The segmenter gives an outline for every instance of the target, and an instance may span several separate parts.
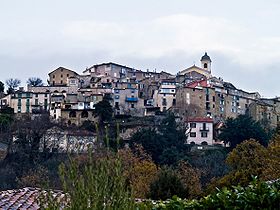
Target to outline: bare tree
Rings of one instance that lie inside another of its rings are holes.
[[[37,77],[31,77],[27,80],[27,84],[31,86],[42,86],[43,84],[43,83],[42,79],[41,79]]]
[[[19,86],[21,82],[19,79],[15,79],[11,78],[7,80],[6,79],[6,83],[8,90],[7,89],[8,94],[13,93],[18,86]]]

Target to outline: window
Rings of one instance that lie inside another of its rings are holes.
[[[210,110],[210,103],[208,102],[206,102],[205,106],[206,104],[206,110]]]
[[[88,118],[88,112],[84,110],[81,114],[81,118]]]
[[[204,63],[204,68],[208,68],[208,67],[207,63]]]
[[[18,99],[18,106],[21,106],[21,99]]]
[[[196,132],[190,132],[190,137],[196,137]]]
[[[174,106],[176,106],[176,99],[173,99],[172,104]]]
[[[69,77],[69,74],[67,74],[67,77]]]
[[[135,108],[135,106],[132,102],[131,107],[131,108]]]
[[[201,132],[201,137],[203,138],[207,138],[207,132]]]
[[[115,95],[115,99],[119,99],[119,95]]]
[[[38,98],[38,93],[37,94],[36,92],[35,97]]]
[[[119,102],[115,102],[115,108],[118,109],[119,109]]]
[[[196,128],[196,123],[190,123],[190,128]]]
[[[63,84],[63,80],[61,80],[61,84]]]
[[[74,111],[70,111],[69,116],[69,118],[75,118],[76,116],[76,112]]]
[[[132,88],[131,93],[135,93],[135,90],[133,89]]]
[[[63,74],[61,74],[61,78],[63,78]]]
[[[39,99],[35,99],[35,105],[39,105],[38,100]]]
[[[203,123],[203,130],[206,130],[206,123]]]
[[[215,96],[213,96],[213,102],[215,102]]]
[[[55,75],[53,75],[53,78],[55,78]]]
[[[120,91],[115,89],[114,92],[116,93],[120,93],[118,92]]]
[[[162,105],[165,106],[167,105],[167,101],[164,97],[162,100]]]

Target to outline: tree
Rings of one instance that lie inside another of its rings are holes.
[[[103,157],[97,159],[92,157],[93,153],[89,153],[88,158],[89,162],[81,166],[76,160],[70,159],[70,165],[62,164],[60,167],[60,175],[63,185],[63,190],[66,194],[66,201],[68,201],[67,209],[126,209],[131,210],[136,208],[133,196],[130,189],[127,186],[122,171],[122,165],[119,157],[116,155],[112,158],[107,154]],[[55,200],[51,197],[45,205],[52,206]]]
[[[11,78],[7,80],[6,79],[6,83],[8,90],[7,89],[8,94],[10,94],[14,92],[16,88],[20,85],[21,81],[19,79],[15,79]]]
[[[142,145],[145,151],[147,151],[151,156],[153,160],[157,163],[161,162],[159,158],[163,151],[165,147],[165,142],[163,142],[160,134],[158,134],[156,130],[151,128],[147,128],[149,129],[143,129],[137,132],[131,137],[130,141],[132,148],[134,144],[134,143]]]
[[[179,147],[183,145],[186,143],[186,139],[185,130],[177,126],[175,115],[172,113],[168,113],[166,117],[166,118],[163,119],[160,125],[159,131],[162,135],[162,138],[166,139],[163,141],[166,142],[168,148],[172,146]]]
[[[168,114],[162,121],[158,130],[153,128],[145,129],[141,130],[134,134],[130,140],[132,144],[134,143],[143,145],[144,149],[152,156],[153,160],[157,163],[167,164],[171,165],[172,163],[176,165],[178,160],[183,156],[182,152],[186,150],[185,144],[186,140],[186,136],[184,130],[178,127],[173,114]],[[175,161],[176,162],[171,162],[171,159]]]
[[[158,171],[156,164],[152,161],[151,157],[147,154],[145,152],[142,146],[140,145],[135,145],[133,150],[129,148],[126,148],[119,150],[118,155],[119,153],[124,169],[124,176],[126,177],[127,181],[132,188],[134,193],[135,197],[140,198],[147,198],[149,191],[150,184],[154,181],[157,175]]]
[[[192,167],[188,162],[184,161],[180,161],[177,167],[176,171],[179,176],[180,179],[183,184],[185,189],[188,191],[189,197],[195,197],[201,194],[201,189],[200,176],[201,174],[199,170]]]
[[[225,162],[226,159],[228,154],[227,153],[224,148],[219,148],[215,149],[202,151],[195,151],[190,153],[189,156],[190,156],[189,161],[192,166],[199,170],[201,174],[201,179],[200,177],[202,187],[204,187],[211,182],[212,179],[215,179],[220,178],[225,175],[228,171],[228,168]]]
[[[240,185],[244,186],[248,185],[251,180],[252,182],[252,177],[255,176],[262,177],[264,170],[267,166],[267,161],[268,153],[267,149],[254,139],[245,140],[230,152],[226,160],[226,162],[230,168],[230,172],[218,181],[218,186],[223,186]]]
[[[280,175],[280,133],[280,125],[278,125],[274,134],[271,140],[270,141],[267,149],[269,154],[267,160],[267,166],[264,170],[263,175],[263,179],[266,180],[272,180],[279,179]]]
[[[43,84],[43,83],[42,79],[41,79],[37,77],[31,77],[27,80],[27,84],[31,86],[42,86]]]
[[[112,119],[113,111],[113,109],[108,99],[104,97],[103,100],[94,105],[95,113],[99,118],[99,121],[103,126],[104,122],[109,121]]]
[[[168,168],[163,168],[160,172],[156,180],[151,184],[150,189],[150,195],[151,199],[158,200],[164,200],[169,199],[176,195],[182,198],[184,198],[188,197],[188,190],[184,188],[184,185],[180,179],[176,172]]]
[[[256,140],[262,144],[263,145],[267,145],[267,144],[269,137],[267,133],[264,130],[259,123],[253,120],[250,116],[246,115],[239,115],[236,119],[231,118],[227,119],[220,135],[218,137],[226,143],[230,143],[230,148],[234,148],[245,140],[251,139],[251,138]]]
[[[4,87],[5,89],[4,84],[4,83],[0,81],[0,93],[3,93],[4,91]]]

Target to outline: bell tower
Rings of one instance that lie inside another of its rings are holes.
[[[211,74],[211,62],[212,62],[210,58],[207,54],[207,52],[204,52],[206,53],[202,56],[200,62],[201,60],[201,68],[207,71],[208,71],[209,74]]]

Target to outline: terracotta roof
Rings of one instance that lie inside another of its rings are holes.
[[[42,190],[38,188],[30,188],[26,188],[11,190],[1,191],[0,194],[0,209],[7,210],[31,210],[35,210],[39,209],[39,201],[38,196],[42,193],[47,195],[47,191]],[[57,199],[62,200],[66,198],[64,194],[60,191],[51,191],[51,194],[55,200]]]
[[[211,118],[204,117],[206,118],[202,117],[195,117],[197,118],[192,118],[188,119],[188,122],[204,122],[213,123],[213,119]]]
[[[209,85],[207,81],[208,80],[201,80],[199,81],[194,81],[186,85],[186,87],[192,88],[201,87],[211,87],[210,83]]]

